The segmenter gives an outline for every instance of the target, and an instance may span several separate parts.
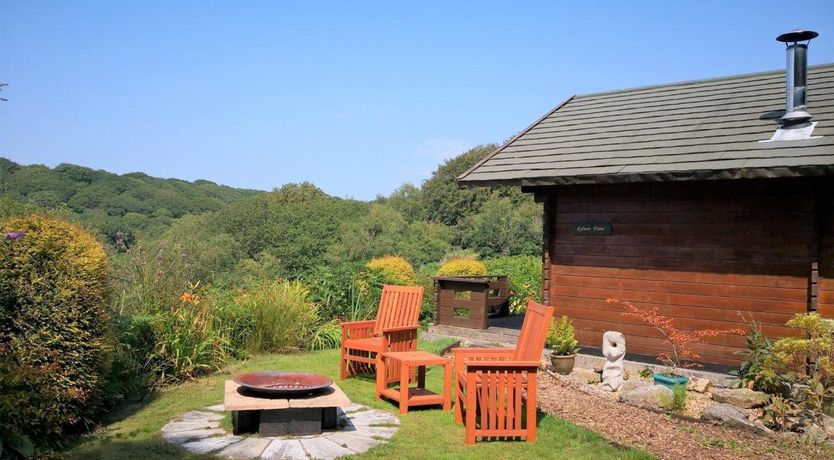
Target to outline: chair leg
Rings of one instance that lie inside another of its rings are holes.
[[[537,413],[537,399],[536,395],[537,383],[536,373],[528,373],[527,399],[526,403],[527,415],[527,425],[526,429],[527,433],[526,440],[528,443],[532,443],[536,441],[536,435],[537,421],[536,417]]]
[[[454,389],[455,393],[455,421],[457,425],[463,423],[463,402],[464,404],[463,396],[464,396],[457,381],[452,384],[457,388]]]
[[[376,398],[381,400],[381,395],[383,390],[387,388],[386,377],[387,373],[385,360],[378,361],[375,377],[376,381]]]
[[[348,364],[346,355],[345,348],[341,348],[340,365],[340,380],[345,380],[347,377],[347,368]]]
[[[471,386],[469,381],[467,381],[466,388],[466,411],[465,416],[466,420],[465,427],[466,434],[465,439],[465,444],[470,445],[474,444],[476,440],[475,430],[476,428],[476,389],[474,383],[474,375],[466,377],[469,379],[473,380]]]

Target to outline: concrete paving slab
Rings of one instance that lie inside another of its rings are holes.
[[[269,438],[260,438],[250,437],[228,446],[215,454],[221,457],[245,459],[259,458],[270,443],[273,440]]]
[[[261,458],[267,460],[274,460],[285,459],[289,460],[304,459],[308,458],[306,453],[298,439],[272,439],[270,443],[261,455]]]
[[[216,428],[219,426],[219,422],[215,421],[208,421],[204,422],[196,421],[191,422],[181,421],[179,422],[175,421],[167,423],[161,430],[163,434],[166,433],[188,431],[198,429],[207,429]]]
[[[179,445],[189,442],[209,437],[223,436],[226,434],[225,430],[218,428],[211,429],[201,429],[177,432],[171,432],[163,434],[163,437],[170,442]]]
[[[221,414],[208,412],[196,411],[191,411],[181,415],[174,420],[179,421],[217,421],[221,420],[223,416]]]
[[[316,436],[318,437],[304,438],[299,440],[307,453],[311,458],[323,460],[331,460],[343,456],[356,454],[355,452],[342,446],[323,436]]]
[[[244,438],[237,436],[226,436],[222,437],[213,437],[186,443],[181,446],[192,453],[208,453],[222,449],[231,444],[241,441]]]
[[[337,432],[325,434],[324,436],[339,445],[358,453],[364,452],[372,448],[381,443],[380,440],[369,437],[361,436],[355,432],[351,433]]]

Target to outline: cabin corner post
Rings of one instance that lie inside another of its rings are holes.
[[[814,240],[812,245],[813,255],[811,269],[811,277],[809,297],[809,310],[816,311],[822,316],[834,318],[834,306],[832,300],[834,296],[834,275],[834,243],[834,212],[833,181],[829,178],[818,180],[814,189],[814,229],[813,236]]]
[[[822,192],[820,183],[817,180],[811,183],[812,223],[812,231],[810,249],[811,250],[808,292],[808,312],[815,312],[819,310],[820,278],[820,266],[823,224],[824,206],[822,202]]]
[[[542,234],[543,234],[542,243],[542,303],[545,305],[550,305],[551,256],[553,231],[553,224],[554,220],[556,203],[555,196],[551,194],[547,194],[540,199],[543,203]],[[539,197],[537,195],[537,202]]]

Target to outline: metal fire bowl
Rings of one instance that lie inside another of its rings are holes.
[[[299,372],[267,371],[261,371],[242,374],[234,377],[233,381],[245,389],[256,393],[272,395],[301,396],[329,387],[333,384],[333,380],[321,375]]]

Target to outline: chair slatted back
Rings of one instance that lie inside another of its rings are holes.
[[[548,330],[555,312],[555,307],[549,307],[531,300],[528,304],[519,338],[513,359],[521,361],[539,361],[543,350]]]
[[[415,326],[419,325],[419,315],[422,307],[424,292],[424,287],[384,285],[381,297],[375,326],[374,327],[374,335],[382,335],[383,329],[400,327]]]

